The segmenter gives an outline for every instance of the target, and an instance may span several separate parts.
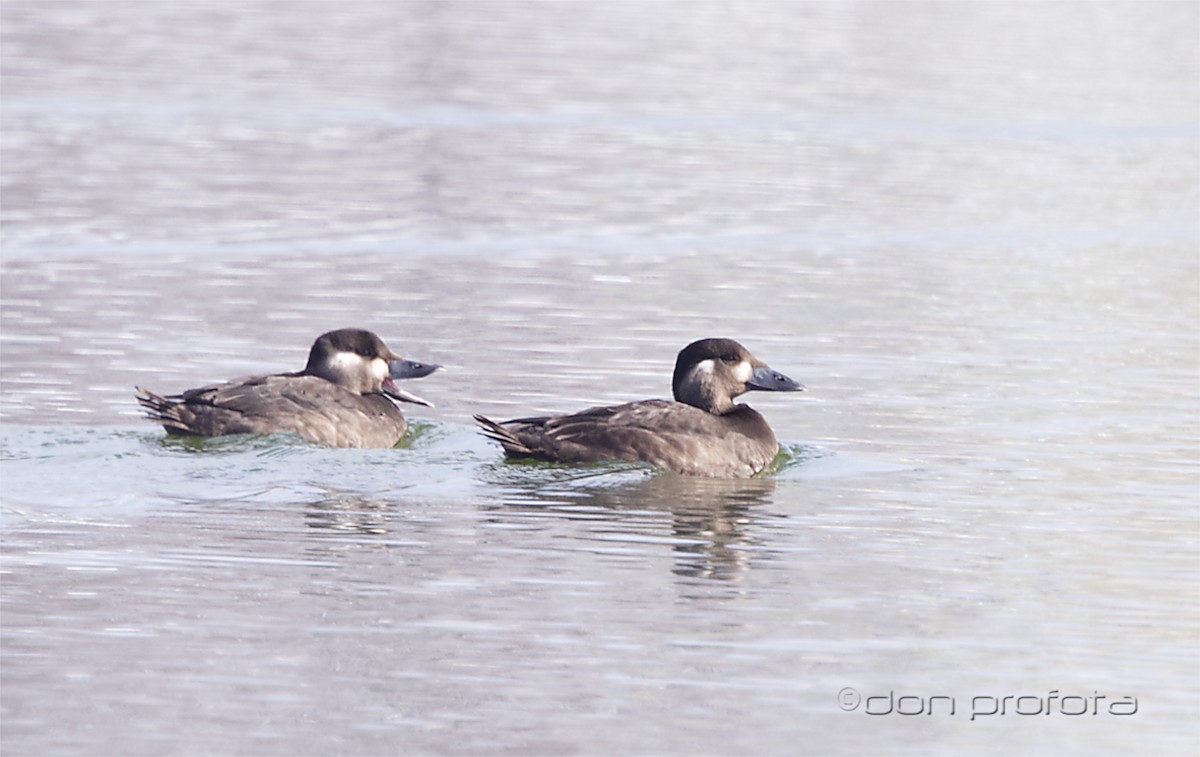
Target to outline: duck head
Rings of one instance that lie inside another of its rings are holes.
[[[398,400],[432,407],[431,403],[396,386],[393,379],[411,379],[426,376],[442,367],[434,364],[406,360],[394,352],[374,333],[363,329],[347,328],[328,332],[318,337],[312,346],[304,373],[323,378],[359,395],[383,393]]]
[[[804,391],[804,386],[785,375],[774,370],[756,358],[736,340],[721,338],[708,338],[691,343],[678,354],[673,379],[673,392],[675,400],[718,415],[728,412],[734,408],[733,399],[748,391],[756,390],[771,391]]]

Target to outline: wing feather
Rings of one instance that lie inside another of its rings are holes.
[[[563,462],[595,462],[609,460],[641,461],[682,473],[710,476],[748,476],[760,469],[776,455],[777,447],[773,435],[760,416],[748,407],[726,416],[717,416],[691,406],[665,400],[648,400],[614,406],[596,407],[568,415],[521,418],[499,423],[481,416],[475,416],[486,436],[502,445],[507,455]],[[741,433],[746,423],[766,429],[767,435]]]

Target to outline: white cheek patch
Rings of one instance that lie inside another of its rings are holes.
[[[734,369],[734,375],[736,379],[742,383],[748,383],[753,375],[753,367],[748,361],[741,361]]]
[[[696,364],[692,371],[697,374],[711,376],[715,371],[715,363],[713,359],[706,359]]]
[[[390,372],[388,362],[380,358],[373,358],[371,365],[371,370],[377,380],[381,382],[389,376]]]
[[[349,368],[361,365],[363,361],[362,356],[352,352],[338,352],[333,355],[331,362],[332,365],[340,367]]]
[[[367,362],[364,357],[352,352],[338,352],[332,357],[330,366],[334,373],[341,376],[361,376],[365,369],[373,373],[377,370],[372,364],[369,368],[363,364]],[[386,362],[384,368],[385,374],[387,369]]]

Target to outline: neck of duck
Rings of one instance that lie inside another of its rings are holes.
[[[723,415],[734,409],[733,397],[715,381],[712,372],[693,370],[680,381],[676,381],[673,390],[675,400],[716,415]]]

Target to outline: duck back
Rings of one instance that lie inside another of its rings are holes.
[[[751,477],[773,460],[778,451],[777,439],[763,417],[747,405],[737,405],[724,415],[716,415],[683,403],[665,400],[646,400],[613,406],[596,407],[568,415],[523,418],[498,424],[481,416],[475,417],[491,438],[501,443],[507,455],[563,462],[594,462],[610,460],[640,461],[687,475],[715,477]]]
[[[164,397],[143,390],[139,401],[170,434],[216,436],[241,433],[258,434],[293,432],[310,441],[338,447],[392,447],[405,434],[406,422],[400,410],[382,394],[360,395],[342,388],[322,378],[299,374],[284,374],[248,378],[190,390],[178,395]]]

